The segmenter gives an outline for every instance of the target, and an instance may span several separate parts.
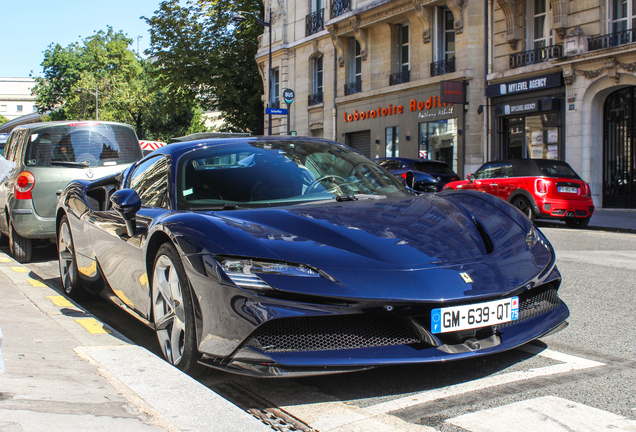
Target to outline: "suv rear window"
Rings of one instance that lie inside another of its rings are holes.
[[[417,162],[413,165],[417,171],[433,174],[455,174],[450,167],[444,164],[440,163],[435,163]]]
[[[121,125],[106,124],[76,125],[61,125],[35,131],[30,135],[24,163],[28,166],[46,167],[53,166],[67,166],[71,164],[79,164],[93,167],[108,166],[131,163],[141,159],[142,155],[138,140],[132,129]]]

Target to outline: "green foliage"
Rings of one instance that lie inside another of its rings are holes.
[[[43,63],[44,76],[36,79],[37,83],[33,90],[39,112],[51,111],[51,120],[76,119],[96,119],[96,93],[100,120],[128,123],[134,126],[140,139],[168,141],[173,136],[185,134],[193,128],[200,132],[201,126],[198,121],[199,109],[195,99],[185,99],[168,107],[166,103],[166,89],[161,88],[152,72],[155,67],[152,62],[140,59],[128,48],[134,41],[120,32],[115,32],[110,26],[106,32],[100,31],[78,43],[74,43],[64,48],[54,43],[46,50]]]
[[[263,27],[253,17],[236,26],[231,21],[232,16],[241,9],[262,18],[263,6],[259,0],[242,0],[230,2],[210,0],[189,1],[182,7],[179,0],[167,0],[162,2],[152,18],[145,18],[151,28],[151,47],[145,52],[155,60],[157,67],[153,72],[159,86],[165,89],[168,103],[174,105],[195,99],[204,110],[221,111],[225,122],[220,131],[249,131],[255,134],[261,134],[263,129],[263,105],[261,99],[263,88],[255,58],[258,47],[258,36],[263,33]]]
[[[0,125],[1,125],[7,122],[8,120],[7,118],[1,115],[0,116]]]

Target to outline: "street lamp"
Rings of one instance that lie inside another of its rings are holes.
[[[269,15],[269,22],[266,22],[260,19],[251,13],[243,11],[240,11],[232,17],[232,21],[237,24],[241,23],[247,19],[244,15],[248,15],[255,19],[257,22],[265,27],[269,27],[269,61],[268,76],[269,74],[268,82],[269,86],[268,99],[268,106],[272,99],[272,88],[273,86],[272,75],[272,13],[270,6]],[[268,135],[272,135],[272,116],[271,111],[268,115]]]
[[[84,91],[94,96],[95,96],[96,102],[96,121],[100,120],[99,119],[98,114],[99,116],[98,107],[98,98],[99,94],[98,90],[98,86],[96,86],[96,91],[94,92],[82,87],[78,87],[75,91],[79,93],[81,93],[81,91]]]

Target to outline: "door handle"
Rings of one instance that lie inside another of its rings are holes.
[[[498,184],[497,183],[493,183],[489,185],[492,187],[498,186]]]

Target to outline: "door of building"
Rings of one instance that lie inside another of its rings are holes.
[[[371,143],[371,134],[370,130],[364,130],[366,131],[361,131],[349,133],[346,136],[346,144],[354,149],[358,151],[367,157],[370,157]]]
[[[636,87],[628,87],[612,93],[607,99],[604,108],[603,147],[603,208],[636,208],[636,159],[635,155],[636,147]]]

